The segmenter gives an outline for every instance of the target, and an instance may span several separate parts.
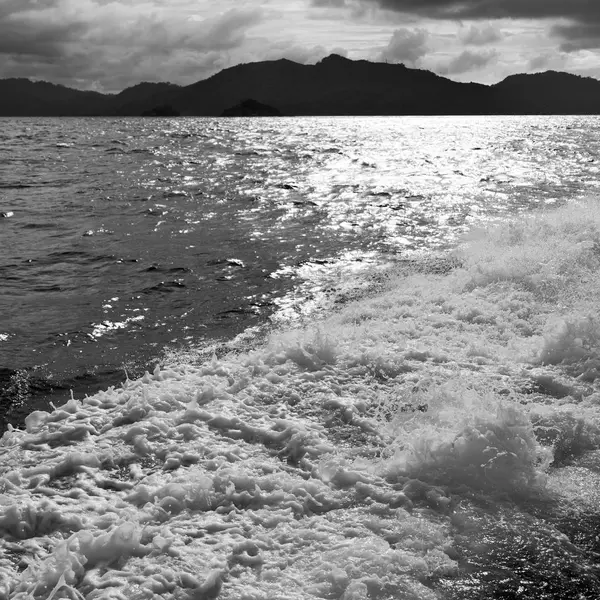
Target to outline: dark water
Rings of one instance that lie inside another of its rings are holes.
[[[362,283],[382,266],[417,252],[444,250],[473,224],[590,193],[597,189],[598,120],[593,117],[521,118],[350,118],[234,120],[208,119],[0,119],[0,314],[0,385],[4,401],[29,407],[33,398],[65,397],[71,388],[78,396],[136,376],[159,361],[166,349],[208,348],[269,323],[301,318],[327,305],[328,298]]]

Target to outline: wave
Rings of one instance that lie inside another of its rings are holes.
[[[600,330],[597,294],[600,265],[600,202],[588,199],[474,232],[449,256],[411,260],[390,273],[378,289],[303,327],[273,331],[257,348],[214,355],[197,363],[166,364],[141,378],[80,400],[72,399],[52,412],[36,411],[26,418],[24,430],[10,429],[0,440],[0,548],[0,596],[8,598],[97,597],[158,595],[164,598],[391,598],[422,599],[597,597],[600,593],[596,562],[597,544],[583,531],[598,520],[596,499],[600,498]]]

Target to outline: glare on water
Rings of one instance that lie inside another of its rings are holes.
[[[3,120],[0,136],[2,194],[0,208],[13,216],[0,222],[3,251],[0,264],[4,284],[0,300],[2,347],[7,369],[38,367],[39,375],[67,379],[112,373],[112,381],[123,377],[123,367],[137,374],[167,346],[187,347],[234,336],[276,314],[278,319],[296,318],[326,301],[329,291],[352,278],[358,284],[377,269],[414,252],[447,249],[473,224],[583,195],[597,188],[598,123],[594,117],[412,117],[408,118],[371,118],[112,120],[45,119]]]

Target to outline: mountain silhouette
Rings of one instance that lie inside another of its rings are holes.
[[[278,110],[272,107],[258,102],[252,99],[247,99],[237,105],[224,110],[221,116],[237,117],[242,116],[250,116],[254,117],[261,116],[282,116]]]
[[[467,114],[479,109],[485,100],[486,86],[475,84],[460,84],[426,71],[406,68],[402,65],[349,60],[337,55],[331,55],[315,65],[303,65],[285,59],[240,65],[224,70],[208,79],[182,89],[171,102],[184,115],[219,115],[225,107],[236,105],[245,98],[251,98],[263,104],[276,108],[284,115],[384,115],[419,114]],[[440,103],[439,94],[445,95],[445,103]]]
[[[75,90],[63,86],[41,81],[33,82],[27,79],[17,78],[0,80],[0,116],[76,116],[97,114],[104,111],[108,96],[96,92]]]
[[[138,116],[142,114],[157,114],[170,111],[164,110],[171,105],[167,100],[170,93],[176,93],[182,87],[169,83],[157,83],[143,82],[128,88],[111,98],[111,107],[104,110],[111,114],[125,116]],[[175,116],[171,110],[170,114],[165,114],[162,116]]]
[[[132,116],[147,115],[218,116],[250,100],[285,115],[446,115],[517,114],[600,114],[600,80],[552,71],[542,73],[513,75],[494,85],[455,82],[426,70],[409,68],[403,65],[374,62],[363,60],[353,61],[334,54],[313,65],[304,65],[285,59],[242,64],[223,70],[209,78],[187,86],[179,86],[168,83],[142,83],[114,94],[75,90],[46,82],[32,82],[26,79],[0,79],[0,116]]]

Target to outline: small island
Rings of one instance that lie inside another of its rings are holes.
[[[223,117],[267,117],[282,116],[279,110],[275,108],[252,99],[247,99],[232,107],[225,109],[221,115]]]
[[[149,110],[144,111],[141,116],[148,117],[180,117],[180,112],[168,104],[157,106]]]

